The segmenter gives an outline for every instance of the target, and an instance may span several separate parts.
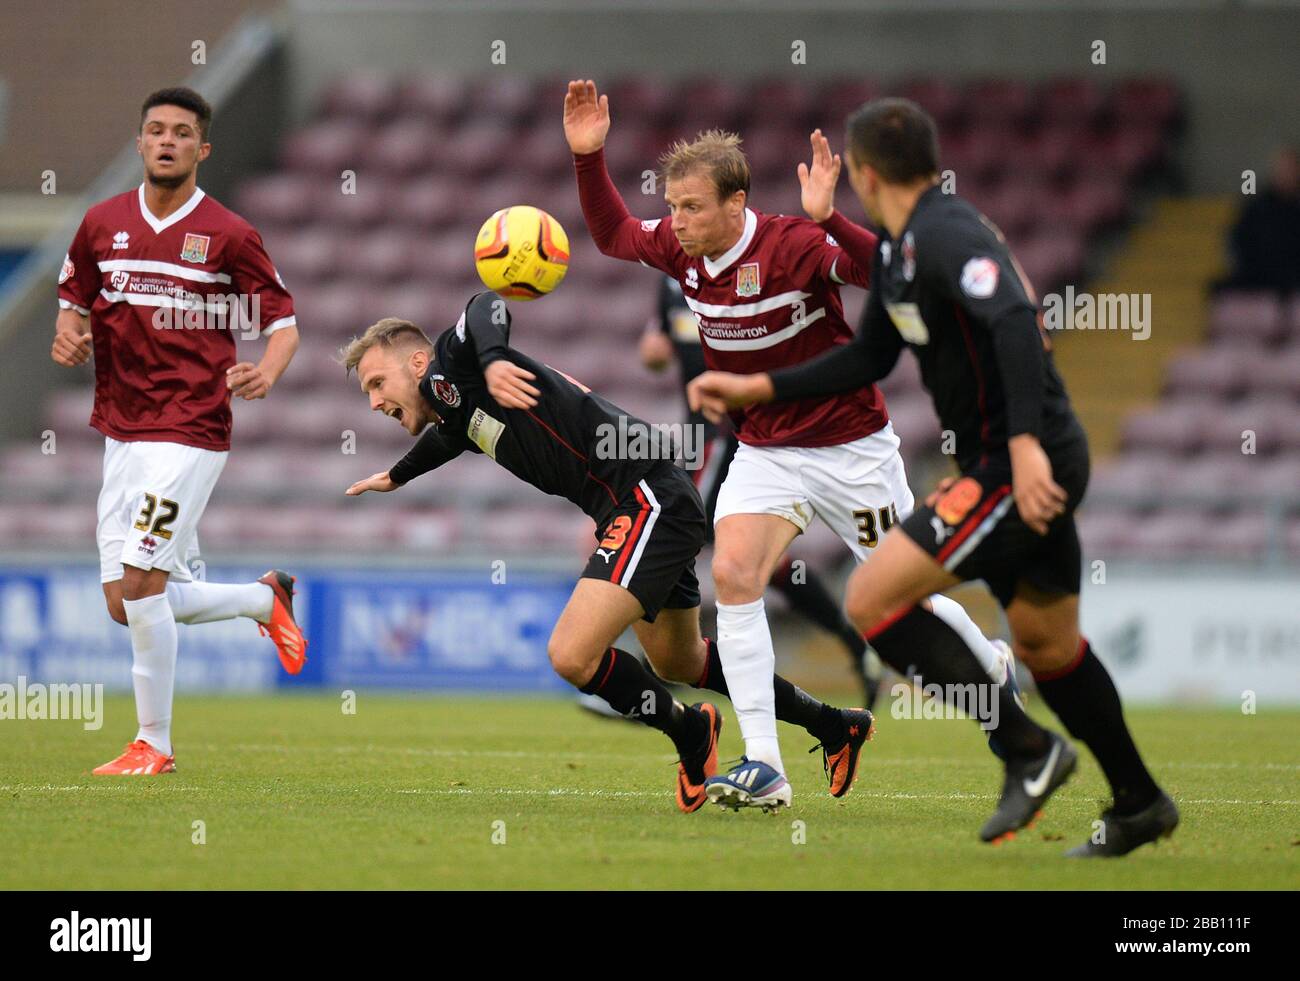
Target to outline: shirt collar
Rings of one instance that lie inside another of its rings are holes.
[[[711,260],[704,256],[703,263],[706,272],[710,278],[716,278],[740,258],[752,242],[756,229],[757,217],[751,209],[746,208],[744,228],[740,237],[735,244],[716,260]]]
[[[165,218],[159,219],[152,214],[147,205],[145,195],[145,185],[143,182],[138,189],[138,201],[141,214],[143,218],[157,234],[186,217],[195,209],[206,194],[196,186],[192,195],[181,207]]]

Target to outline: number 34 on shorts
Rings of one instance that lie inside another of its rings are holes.
[[[858,543],[872,549],[879,543],[880,537],[900,520],[894,503],[892,501],[889,505],[877,508],[864,508],[856,509],[852,512],[859,532]]]

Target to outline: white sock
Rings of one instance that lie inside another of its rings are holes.
[[[938,594],[929,596],[933,609],[933,613],[960,635],[991,679],[1000,685],[1005,677],[1006,666],[999,650],[986,638],[961,605],[951,598]]]
[[[775,656],[763,598],[750,603],[731,605],[717,603],[717,645],[730,698],[735,708],[745,747],[745,754],[750,760],[762,760],[784,774],[777,737],[774,688]]]
[[[177,651],[177,625],[166,595],[160,593],[143,599],[123,601],[132,641],[133,655],[132,673],[140,728],[136,738],[147,742],[164,755],[171,756],[171,719]]]
[[[270,620],[274,595],[271,587],[263,583],[231,584],[194,581],[190,582],[168,582],[166,596],[177,622],[188,624],[204,623],[240,617],[248,617],[264,623]]]

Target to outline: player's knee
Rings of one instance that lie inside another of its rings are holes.
[[[120,598],[106,598],[106,606],[109,614],[112,619],[119,624],[128,626],[128,622],[124,607]]]
[[[592,658],[580,648],[553,637],[548,644],[548,657],[553,668],[558,675],[573,686],[580,688],[589,683],[599,660],[593,662]]]
[[[864,632],[874,627],[885,618],[885,612],[878,600],[869,590],[856,590],[850,589],[846,597],[843,610],[847,619],[860,632]]]
[[[1033,672],[1042,672],[1056,670],[1068,664],[1074,656],[1076,645],[1063,638],[1040,636],[1016,637],[1012,644],[1014,656]]]
[[[765,584],[761,580],[757,569],[730,556],[719,553],[714,556],[711,569],[718,601],[730,604],[753,602],[762,596]]]

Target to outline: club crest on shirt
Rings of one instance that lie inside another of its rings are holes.
[[[434,397],[440,404],[452,409],[459,407],[461,403],[461,396],[457,387],[442,375],[434,375],[431,379],[431,390]]]
[[[210,237],[190,233],[186,233],[180,255],[182,261],[197,263],[206,262],[210,243]]]
[[[757,296],[760,292],[760,269],[758,261],[740,265],[737,270],[735,291],[737,296],[742,297]]]
[[[910,230],[904,237],[900,251],[903,261],[902,274],[905,281],[909,282],[914,279],[916,268],[916,249],[912,233]]]

